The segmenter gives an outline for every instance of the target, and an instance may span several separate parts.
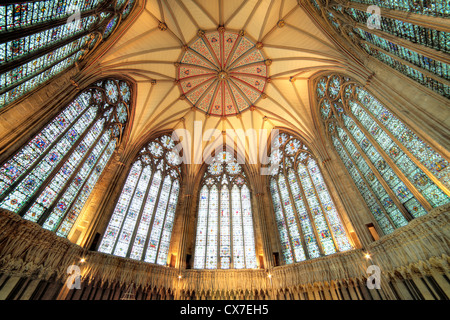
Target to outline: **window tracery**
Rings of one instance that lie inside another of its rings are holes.
[[[111,79],[103,79],[91,85],[80,94],[61,112],[14,155],[0,167],[0,207],[16,213],[28,220],[39,223],[43,228],[54,231],[61,236],[67,236],[120,140],[128,118],[131,99],[130,86],[126,81]]]
[[[335,74],[321,77],[316,81],[316,97],[322,120],[332,143],[358,188],[379,225],[385,234],[391,233],[396,228],[406,225],[410,219],[424,215],[431,209],[450,202],[449,162],[408,127],[397,117],[366,90],[351,79],[343,75]]]
[[[226,151],[222,151],[215,157],[213,162],[208,167],[202,181],[199,196],[199,201],[194,261],[194,269],[228,269],[257,268],[250,189],[244,171],[232,154]]]
[[[286,264],[298,262],[352,249],[342,222],[316,161],[309,148],[297,138],[284,132],[276,136],[272,142],[270,159],[271,169],[269,183],[277,226],[280,236],[283,257]]]
[[[181,166],[181,159],[175,149],[175,144],[170,135],[165,134],[153,140],[144,148],[140,152],[137,158],[132,165],[108,225],[98,249],[101,252],[162,265],[166,265],[172,231],[180,188]]]
[[[107,39],[117,26],[129,13],[135,1],[118,1],[116,6],[114,6],[115,1],[95,0],[88,0],[81,2],[77,0],[61,1],[47,1],[24,2],[16,3],[7,1],[6,4],[0,5],[0,66],[2,70],[0,74],[0,109],[24,95],[82,59],[97,45],[103,40]]]

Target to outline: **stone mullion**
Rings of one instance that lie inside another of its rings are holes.
[[[211,185],[211,188],[209,188],[208,197],[207,218],[208,217],[206,225],[206,231],[207,229],[206,238],[206,242],[205,261],[205,265],[206,267],[207,258],[207,254],[209,245],[208,243],[209,223],[210,209],[212,201],[211,200],[211,189],[212,189],[214,185]],[[216,267],[217,269],[218,261],[218,260],[216,260]],[[216,258],[218,258],[218,253],[216,253]],[[218,204],[218,208],[219,206],[221,204]],[[218,216],[217,217],[218,219]],[[219,219],[218,220],[219,222]],[[218,232],[217,233],[218,235]]]
[[[352,26],[362,29],[364,31],[371,33],[380,37],[388,41],[411,50],[426,57],[428,57],[445,63],[450,64],[450,59],[447,53],[441,52],[434,49],[421,44],[418,44],[405,39],[394,36],[384,31],[379,30],[375,29],[370,29],[364,24],[351,20],[351,22],[347,20],[346,24],[347,23]]]
[[[242,186],[237,188],[239,188],[240,201],[241,209],[241,215],[242,233],[243,252],[244,268],[247,268],[247,259],[245,249],[245,237],[244,226],[243,211],[242,192]]]
[[[218,207],[217,215],[218,221],[217,240],[217,269],[221,269],[221,263],[220,246],[221,240],[220,242],[220,237],[221,231],[220,233],[221,225],[221,217],[220,213],[221,209],[221,189],[218,184],[218,204],[217,209]]]
[[[47,150],[35,159],[33,164],[30,166],[18,177],[16,181],[9,186],[0,197],[1,202],[6,196],[8,194],[15,189],[26,176],[45,158],[52,149],[60,140],[77,122],[89,109],[89,105],[83,110],[85,111],[81,113],[75,118],[74,118],[70,126],[69,126],[64,130],[60,133],[59,138],[52,141],[47,148]],[[6,163],[12,160],[18,151],[22,150],[26,146],[27,146],[30,141],[34,139],[40,132],[31,138],[21,147],[12,155],[6,160],[3,162]],[[58,115],[66,109],[64,109],[50,121],[42,127],[44,128],[54,120]],[[91,125],[85,129],[86,133],[91,127],[92,123],[95,123],[97,116],[92,120]]]
[[[230,230],[230,269],[233,269],[234,267],[234,253],[233,248],[234,250],[233,241],[233,213],[232,202],[231,183],[228,187],[229,199],[229,210]]]
[[[123,220],[121,224],[121,226],[117,234],[118,237],[119,237],[122,230],[127,217],[130,206],[132,204],[136,191],[138,188],[139,182],[145,167],[143,165],[139,173],[139,177],[137,178],[135,187],[134,188],[132,196],[131,195],[130,200],[126,210],[124,214]],[[116,248],[118,242],[118,238],[117,237],[114,244],[114,245],[112,249],[111,254],[114,254],[114,252]],[[123,191],[123,187],[122,186],[122,191],[120,195],[119,194],[118,202],[120,199],[120,197]],[[130,170],[129,175],[131,172]],[[114,211],[113,214],[114,216]],[[130,242],[131,244],[131,239]]]
[[[335,238],[334,233],[332,229],[328,218],[325,212],[326,212],[324,208],[323,207],[321,200],[318,193],[311,175],[307,166],[304,167],[306,167],[306,171],[311,182],[311,185],[313,189],[317,200],[322,211],[322,214],[325,219],[327,226],[332,237],[332,238],[336,251],[339,252],[339,247]]]
[[[399,178],[402,181],[421,204],[428,211],[432,209],[432,207],[429,203],[424,197],[403,173],[389,156],[387,156],[385,152],[378,143],[372,135],[366,130],[362,124],[358,128],[363,132],[365,136],[372,144],[377,150],[383,159],[387,162],[389,166]],[[353,114],[348,115],[352,118],[355,123],[361,123]],[[380,128],[384,128],[381,125]]]
[[[410,62],[392,53],[387,51],[380,47],[370,42],[363,39],[362,38],[360,42],[368,44],[371,47],[387,55],[404,65],[406,65],[420,72],[426,76],[438,82],[440,82],[448,86],[450,86],[450,81],[446,80],[448,79],[443,78],[436,74]]]
[[[159,254],[160,246],[162,235],[162,234],[164,231],[164,226],[166,221],[167,215],[167,211],[168,205],[170,201],[170,197],[173,187],[174,182],[175,180],[170,179],[170,188],[168,193],[167,202],[165,206],[163,220],[161,224],[161,232],[158,240],[158,244],[156,248],[155,261],[156,264],[158,259]],[[150,232],[149,235],[150,237]]]
[[[66,45],[91,33],[93,31],[90,29],[75,34],[67,38],[63,39],[56,43],[49,46],[50,47],[45,47],[35,51],[31,54],[22,57],[8,62],[2,65],[2,73],[9,71],[14,69],[46,54],[50,52]]]
[[[204,265],[206,265],[206,260],[207,244],[208,224],[208,220],[209,202],[209,198],[210,188],[207,186],[206,185],[207,192],[208,190],[206,198],[207,200],[207,204],[206,209],[207,207],[206,218],[206,224],[205,243],[205,252],[203,257]],[[197,226],[196,231],[199,231],[198,230],[199,214],[200,204],[201,198],[199,197],[198,207],[197,212]],[[196,242],[194,244],[194,250],[193,254],[194,258],[194,265],[195,263],[195,252],[197,248]],[[201,189],[200,188],[199,194],[201,193]],[[196,237],[197,237],[197,232],[196,233]],[[195,240],[196,241],[197,239],[195,239]]]
[[[399,142],[397,138],[388,130],[383,128],[386,128],[367,108],[356,99],[355,101],[359,106],[365,110],[367,114],[371,117],[372,121],[374,121],[396,144],[418,167],[440,188],[444,190],[448,195],[450,192],[446,186],[445,186],[420,162],[416,158],[403,144]],[[438,154],[447,160],[450,160],[449,158],[445,157],[438,152]],[[432,149],[437,152],[433,147]],[[412,131],[414,130],[409,129]]]
[[[136,222],[136,224],[131,237],[130,244],[131,244],[128,249],[127,252],[126,257],[130,257],[131,252],[133,247],[132,242],[135,238],[137,233],[138,227],[139,227],[146,203],[147,198],[150,190],[151,189],[154,176],[155,170],[151,171],[151,176],[144,196],[143,199]],[[145,166],[142,170],[142,172],[145,168]],[[151,166],[149,167],[152,169]]]
[[[370,185],[367,181],[365,177],[362,173],[349,153],[345,145],[340,138],[336,134],[336,137],[339,141],[341,144],[344,151],[347,155],[350,160],[353,164],[355,169],[359,174],[361,178],[366,185],[369,191],[372,193],[373,197],[388,220],[393,228],[395,229],[397,228],[393,222],[391,218],[378,198],[374,193]],[[384,233],[385,233],[381,227],[379,227],[380,230]],[[375,221],[378,225],[378,222],[375,218]],[[364,201],[366,203],[366,207],[367,205],[366,201],[364,200]]]
[[[346,233],[347,238],[350,240],[352,240],[348,238],[350,237],[348,228],[343,218],[340,214],[338,208],[336,204],[337,203],[331,192],[331,188],[329,186],[329,182],[327,182],[327,180],[324,176],[323,172],[321,169],[323,168],[320,168],[318,159],[316,159],[316,163],[322,177],[323,181],[323,182],[325,185],[328,193],[330,197],[331,201],[335,208],[338,216],[342,223],[342,225]],[[329,162],[327,161],[323,161],[321,166],[325,166],[325,163]]]
[[[76,171],[74,171],[58,194],[53,203],[40,218],[38,221],[39,224],[43,224],[50,215],[53,210],[63,195],[70,185],[72,180],[75,178],[78,173],[79,169],[83,166],[86,160],[93,151],[97,145],[99,141],[107,129],[104,129],[86,154],[82,159],[76,169]],[[94,164],[87,175],[86,174],[85,180],[82,185],[76,193],[69,207],[66,211],[64,215],[53,229],[55,232],[59,227],[66,217],[70,210],[73,206],[80,193],[87,182],[93,171],[107,149],[111,140],[111,138],[105,145]]]
[[[408,222],[412,220],[412,216],[410,214],[399,200],[392,190],[386,182],[381,174],[365,153],[357,142],[353,136],[348,130],[345,125],[341,127],[346,133],[348,137],[353,143],[358,151],[364,159],[366,163],[375,175],[376,175],[377,179],[381,184],[387,193],[389,195],[404,217]]]
[[[370,239],[366,239],[365,230],[363,231],[359,229],[363,224],[363,223],[358,216],[357,218],[352,215],[352,217],[349,222],[352,223],[354,228],[358,230],[356,233],[359,237],[363,236],[365,241]],[[335,174],[334,169],[330,164],[330,158],[326,160],[322,161],[322,165],[326,171],[330,176],[332,180],[333,185],[336,187],[335,181],[337,180]],[[349,200],[347,196],[342,194],[338,190],[338,196],[343,203],[345,210],[349,210],[347,204]],[[338,211],[336,204],[335,198],[330,191],[329,185],[324,176],[324,182],[327,187],[328,191],[337,211]],[[345,221],[342,221],[348,237],[350,237]],[[350,222],[356,218],[360,221],[354,223]],[[344,220],[342,216],[339,213],[340,219]],[[352,240],[351,238],[348,240]],[[356,242],[355,245],[356,247]]]
[[[9,86],[6,86],[2,89],[0,89],[0,95],[13,89],[27,81],[41,74],[50,69],[61,62],[71,57],[72,57],[82,50],[84,45],[81,45],[80,48],[71,53],[66,56],[60,58],[44,68],[23,78],[19,81]]]
[[[297,180],[300,192],[300,193],[302,197],[301,201],[303,201],[308,216],[311,223],[311,227],[312,227],[315,238],[316,243],[318,246],[321,256],[324,256],[325,254],[323,250],[322,243],[320,242],[320,238],[318,234],[314,219],[311,213],[311,210],[304,191],[303,186],[296,170],[293,170],[294,175]]]
[[[294,215],[294,217],[296,221],[300,235],[302,246],[304,250],[306,260],[310,260],[309,252],[305,242],[305,237],[303,233],[302,226],[299,219],[299,215],[293,197],[291,188],[289,183],[286,183],[290,201],[291,201]],[[283,169],[283,174],[284,176],[286,181],[289,182],[289,179],[286,171],[285,173]]]
[[[382,16],[387,18],[399,20],[423,27],[430,28],[446,32],[450,32],[450,30],[447,19],[440,17],[424,15],[411,12],[408,12],[381,7],[380,6]],[[345,7],[353,8],[363,12],[366,12],[368,5],[351,1],[341,0],[332,0],[329,6],[332,6],[336,4],[341,5]]]
[[[142,254],[142,259],[140,260],[145,260],[149,239],[150,241],[151,232],[153,228],[154,219],[155,217],[159,202],[162,189],[164,184],[165,176],[163,171],[161,171],[161,179],[160,186],[158,192],[158,194],[155,200],[155,205],[154,205],[152,214],[151,219],[149,223],[149,226],[146,239],[144,244],[144,248]],[[158,171],[156,167],[154,172]]]
[[[48,21],[44,23],[37,25],[35,24],[30,26],[9,31],[3,34],[0,43],[11,41],[16,39],[24,37],[59,26],[66,24],[68,19],[70,16],[62,18],[52,21]],[[94,15],[98,12],[98,8],[83,12],[80,12],[80,20],[86,17]],[[16,4],[21,1],[14,1],[14,4]]]
[[[286,212],[281,194],[279,185],[278,180],[278,176],[275,180],[277,188],[278,196],[280,202],[283,215],[283,218],[285,222],[287,234],[289,239],[291,256],[292,256],[294,262],[297,262],[295,254],[293,250],[294,247],[292,241],[292,237],[291,235],[289,226],[287,222],[286,216]]]
[[[30,197],[25,204],[18,212],[19,215],[22,216],[25,214],[39,196],[70,157],[74,151],[83,141],[85,137],[90,131],[100,118],[98,114],[92,121],[88,127],[84,129],[83,133],[80,136],[77,141],[72,147],[67,150],[65,154],[61,160],[52,171],[48,177],[43,181],[38,189],[34,192],[33,196]],[[25,178],[28,175],[24,175]]]

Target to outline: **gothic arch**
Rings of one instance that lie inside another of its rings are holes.
[[[315,108],[321,120],[321,127],[327,139],[338,153],[374,217],[383,234],[391,233],[394,229],[405,225],[412,219],[423,215],[431,209],[449,202],[449,182],[447,177],[448,160],[431,147],[406,125],[386,106],[382,104],[366,89],[346,75],[331,73],[332,74],[318,76],[314,81]]]

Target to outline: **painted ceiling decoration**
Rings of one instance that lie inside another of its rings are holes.
[[[217,30],[206,32],[200,30],[197,37],[187,46],[180,62],[176,64],[177,70],[178,82],[183,95],[193,106],[208,114],[216,116],[225,116],[234,115],[254,105],[262,95],[267,81],[268,67],[271,62],[270,58],[266,60],[261,50],[263,43],[256,43],[243,31],[229,31],[220,26]]]

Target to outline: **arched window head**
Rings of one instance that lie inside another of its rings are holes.
[[[132,165],[99,248],[101,252],[162,265],[166,265],[173,225],[180,187],[181,170],[180,165],[182,161],[175,149],[175,144],[170,135],[162,135],[149,143],[146,147],[141,150],[136,160]]]
[[[430,209],[450,202],[450,175],[449,162],[407,126],[392,112],[370,94],[367,90],[344,75],[335,74],[319,77],[315,83],[316,99],[324,127],[333,145],[355,183],[378,224],[385,234],[391,233],[394,229],[406,225],[409,220],[424,215]]]
[[[70,67],[76,62],[81,60],[102,41],[106,40],[123,20],[128,16],[134,4],[134,0],[125,1],[97,0],[87,0],[83,1],[75,0],[60,1],[54,0],[41,0],[43,1],[21,2],[8,1],[0,6],[0,77],[0,108],[4,107]]]
[[[46,229],[54,231],[60,236],[67,236],[115,149],[119,144],[129,113],[131,98],[130,86],[125,80],[105,79],[96,82],[81,93],[36,135],[0,167],[0,207],[16,213],[28,220],[39,223]]]
[[[224,151],[218,153],[209,165],[201,183],[199,198],[194,264],[194,269],[228,269],[257,268],[255,246],[250,189],[243,169],[230,152]]]
[[[340,217],[315,159],[308,147],[303,144],[300,140],[286,133],[281,133],[272,141],[270,161],[272,171],[268,181],[272,197],[276,221],[280,236],[284,260],[288,264],[352,249],[351,245]]]
[[[327,0],[311,0],[316,10],[325,17],[334,29],[352,42],[362,54],[367,54],[446,98],[450,98],[449,74],[450,66],[444,56],[450,52],[449,38],[449,32],[435,27],[430,24],[422,24],[403,18],[406,12],[434,16],[449,17],[450,3],[446,1],[435,0],[421,1],[394,1],[362,0],[350,1],[354,3],[348,6],[338,2],[331,3]],[[388,9],[392,14],[385,16],[381,11]],[[436,54],[435,50],[441,51],[441,54]],[[364,5],[354,4],[359,2]]]

